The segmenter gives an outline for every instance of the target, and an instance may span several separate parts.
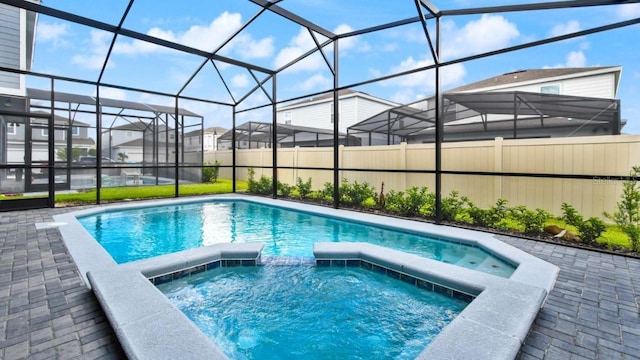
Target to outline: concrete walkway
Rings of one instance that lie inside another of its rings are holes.
[[[54,221],[52,215],[80,209],[69,208],[0,213],[0,359],[74,359],[119,359],[125,357],[93,293],[85,287],[56,227],[37,230],[35,225]],[[547,303],[538,316],[535,324],[521,352],[520,359],[640,359],[640,260],[503,236],[502,240],[561,267],[558,282]]]

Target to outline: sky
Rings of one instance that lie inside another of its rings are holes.
[[[316,46],[309,30],[268,11],[249,22],[262,9],[249,1],[231,0],[194,0],[184,1],[136,0],[123,24],[123,28],[181,44],[207,52],[218,50],[217,54],[268,69],[278,69]],[[101,79],[103,83],[209,100],[225,103],[240,102],[236,110],[249,109],[270,102],[272,80],[265,82],[264,89],[243,98],[267,74],[218,61],[204,63],[204,58],[118,35]],[[624,69],[618,90],[623,119],[628,120],[623,133],[640,134],[640,50],[637,45],[640,34],[640,24],[623,28],[443,67],[442,86],[445,90],[516,70],[563,67],[620,66]],[[640,17],[640,3],[604,7],[444,17],[441,23],[441,58],[445,61]],[[341,87],[434,63],[420,22],[339,40],[338,80]],[[48,16],[39,16],[32,71],[98,82],[113,35],[108,32],[89,28]],[[381,1],[303,0],[283,0],[278,5],[336,34],[340,34],[417,16],[414,0]],[[333,45],[325,47],[326,60],[318,52],[277,75],[276,98],[280,101],[332,89],[333,77],[327,61],[333,66]],[[352,88],[384,99],[405,104],[434,94],[433,70]],[[43,5],[114,25],[119,23],[129,0],[102,0],[86,1],[46,0]],[[206,126],[231,127],[231,107],[187,100],[182,100],[179,106],[204,116]],[[104,97],[173,106],[172,98],[153,94],[101,87],[100,95]],[[434,1],[435,6],[445,9],[516,4],[521,1],[479,0]],[[56,83],[56,91],[95,95],[95,86],[60,81]],[[238,113],[237,121],[268,121],[271,114],[269,107]],[[48,88],[49,81],[28,76],[27,87]],[[435,23],[432,19],[428,24],[430,36],[435,37]],[[327,39],[314,32],[317,41],[321,43]],[[225,40],[241,29],[230,43]]]

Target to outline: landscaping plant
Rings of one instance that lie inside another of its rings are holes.
[[[425,210],[424,209],[430,204],[433,194],[428,192],[428,186],[419,187],[415,186],[407,189],[406,193],[401,191],[397,192],[392,190],[386,195],[385,204],[386,204],[385,209],[393,213],[403,216],[412,217],[422,215]]]
[[[582,215],[577,212],[573,206],[567,203],[563,202],[561,206],[563,214],[563,220],[568,224],[576,227],[578,234],[577,234],[582,242],[589,243],[594,243],[602,234],[607,229],[603,221],[595,217],[591,217],[585,221]]]
[[[251,166],[248,170],[248,191],[251,193],[264,195],[271,194],[273,190],[271,178],[264,175],[263,174],[257,182],[255,179],[255,171]]]
[[[352,184],[344,177],[342,183],[339,188],[340,199],[341,203],[346,205],[359,206],[366,200],[374,196],[374,188],[366,182],[360,183],[356,181]]]
[[[506,205],[508,200],[504,199],[498,199],[495,205],[487,209],[483,209],[476,206],[472,203],[468,201],[468,207],[467,212],[473,223],[474,224],[480,226],[501,229],[505,228],[504,222],[509,213],[509,209]]]
[[[545,210],[537,208],[535,211],[529,209],[524,206],[518,206],[510,209],[511,217],[523,226],[525,233],[539,233],[543,231],[545,222],[552,215]]]
[[[469,199],[465,196],[459,197],[459,193],[454,190],[448,196],[442,199],[441,204],[442,220],[447,221],[456,221],[459,217],[463,215],[465,208],[469,201]],[[431,208],[431,215],[435,217],[435,195],[433,198],[433,203],[430,208]]]
[[[307,181],[305,183],[299,176],[297,179],[296,186],[299,196],[303,199],[308,198],[311,193],[312,185],[312,181],[310,177],[309,177]]]
[[[640,250],[640,185],[637,183],[640,176],[640,166],[634,166],[629,174],[634,179],[623,182],[623,192],[621,196],[621,200],[617,204],[617,210],[612,215],[605,212],[604,215],[612,220],[621,227],[622,231],[628,236],[632,250],[636,251]]]
[[[208,162],[207,162],[205,167],[203,167],[203,182],[210,182],[214,183],[217,182],[219,175],[220,162],[216,160],[213,165],[213,166]]]

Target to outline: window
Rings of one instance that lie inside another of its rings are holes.
[[[543,85],[545,86],[541,86],[540,91],[541,93],[546,94],[560,94],[560,86],[558,85]]]
[[[7,126],[7,134],[10,135],[16,135],[17,133],[17,127],[16,123],[9,123]]]
[[[132,137],[133,134],[132,131],[127,131],[126,133],[126,137]]]
[[[44,137],[48,137],[48,128],[42,128],[41,131],[41,135]]]
[[[285,123],[286,123],[290,124],[292,119],[292,112],[290,111],[286,111],[284,114]]]
[[[285,120],[285,124],[288,125],[292,124],[291,123],[291,120]]]
[[[72,126],[71,129],[72,136],[80,136],[80,127],[74,126]]]

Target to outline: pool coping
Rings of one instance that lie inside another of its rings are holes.
[[[75,217],[107,211],[113,211],[150,206],[173,205],[219,199],[248,201],[326,216],[330,216],[407,231],[427,233],[447,240],[454,232],[456,241],[483,248],[518,267],[508,279],[367,243],[314,243],[315,259],[329,259],[333,256],[365,260],[385,267],[469,294],[477,295],[476,299],[438,335],[418,358],[462,358],[511,359],[515,357],[535,317],[555,283],[559,268],[498,240],[493,234],[401,219],[305,204],[233,194],[176,199],[146,201],[97,207],[54,216],[55,221],[86,285],[92,287],[128,355],[127,349],[134,349],[144,355],[148,351],[155,355],[178,354],[184,358],[189,358],[185,339],[171,331],[166,334],[157,331],[159,324],[167,325],[169,320],[177,322],[183,333],[196,332],[195,340],[205,335],[163,296],[148,279],[169,274],[179,273],[183,270],[200,266],[215,259],[237,259],[243,255],[247,259],[254,255],[259,245],[258,258],[263,247],[259,243],[218,244],[119,265],[111,257],[92,237]],[[129,317],[127,309],[145,308],[148,301],[160,304],[164,312],[143,318]],[[146,342],[141,330],[162,333],[158,341]],[[227,358],[209,342],[214,349],[209,357]],[[135,284],[135,297],[124,291]],[[132,350],[132,358],[150,358],[146,356],[140,357]],[[192,358],[201,358],[202,352]],[[147,327],[144,321],[151,321]],[[211,348],[203,345],[203,350]]]

